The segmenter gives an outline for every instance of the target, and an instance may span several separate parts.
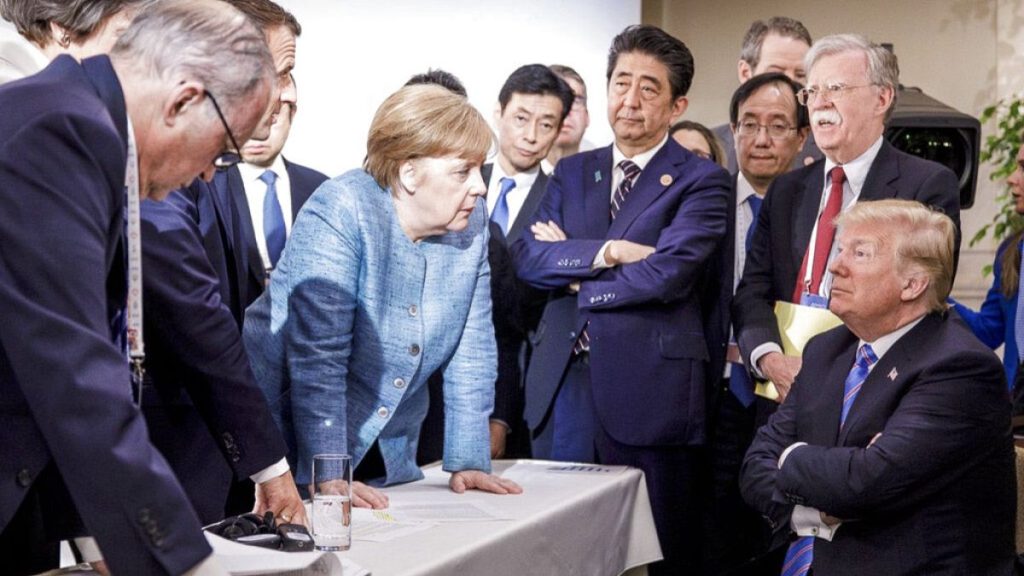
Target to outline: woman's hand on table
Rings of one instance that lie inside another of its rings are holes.
[[[522,488],[511,480],[477,470],[464,470],[452,474],[449,483],[450,489],[456,493],[463,493],[468,489],[474,489],[497,494],[522,494]]]
[[[388,508],[389,503],[388,496],[382,491],[355,480],[352,484],[352,501],[354,506],[358,507],[378,509]]]

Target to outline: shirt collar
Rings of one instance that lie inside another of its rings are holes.
[[[880,337],[873,342],[866,342],[860,339],[860,345],[869,344],[874,352],[877,358],[881,359],[886,352],[902,337],[924,319],[926,314],[890,333]]]
[[[665,136],[659,144],[646,151],[636,155],[631,158],[627,158],[623,152],[619,148],[617,144],[613,145],[613,168],[617,168],[619,164],[622,160],[628,159],[635,163],[642,171],[658,151],[661,150],[668,140],[667,132]]]
[[[519,172],[513,176],[506,175],[499,162],[496,157],[492,165],[492,170],[490,182],[497,184],[501,178],[511,177],[516,182],[516,186],[514,190],[523,191],[529,191],[533,185],[540,172],[540,163],[529,170]]]
[[[745,178],[741,171],[737,173],[736,202],[737,207],[742,206],[750,196],[757,195],[757,193],[753,187]]]
[[[842,165],[846,179],[849,183],[851,188],[855,193],[859,193],[864,184],[868,173],[882,145],[884,139],[881,135],[866,151],[852,161]],[[826,157],[824,166],[826,178],[826,185],[828,182],[828,176],[832,169],[839,165]]]
[[[238,164],[238,168],[241,176],[244,182],[250,182],[258,180],[263,173],[268,169],[274,172],[278,180],[287,177],[286,169],[283,160],[283,156],[279,154],[269,167],[260,167],[243,162]]]

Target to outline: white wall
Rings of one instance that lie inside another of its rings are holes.
[[[491,121],[499,89],[509,74],[518,66],[531,63],[562,63],[577,69],[587,82],[591,125],[585,139],[601,146],[611,141],[611,131],[606,120],[605,69],[608,48],[613,37],[627,25],[641,22],[641,0],[402,0],[276,0],[295,15],[304,29],[299,41],[295,75],[299,90],[299,110],[285,154],[294,161],[312,166],[332,176],[361,165],[369,123],[379,104],[414,74],[440,67],[458,76],[467,87],[470,101]]]

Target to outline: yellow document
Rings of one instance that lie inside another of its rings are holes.
[[[808,341],[814,336],[841,325],[842,321],[835,315],[827,309],[819,308],[796,304],[785,301],[776,301],[775,312],[782,343],[783,351],[786,355],[801,356],[804,348]],[[778,393],[773,382],[762,382],[755,385],[755,394],[773,400],[778,400]]]

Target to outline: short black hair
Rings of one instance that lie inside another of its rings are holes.
[[[621,54],[637,52],[651,56],[667,67],[673,100],[686,95],[691,85],[694,73],[694,61],[691,52],[683,42],[657,27],[649,25],[631,25],[614,38],[608,55],[607,79],[610,83],[618,59]]]
[[[808,109],[798,103],[796,95],[802,88],[801,84],[791,79],[787,75],[777,72],[771,72],[753,76],[736,89],[731,99],[729,113],[730,125],[737,126],[739,107],[758,90],[766,85],[775,84],[784,85],[792,91],[794,104],[796,108],[795,114],[798,130],[810,126]]]
[[[542,64],[529,64],[516,69],[506,80],[499,93],[498,99],[502,113],[514,94],[541,95],[551,95],[557,97],[562,104],[560,123],[566,118],[572,106],[575,96],[567,82],[560,77],[547,66]]]
[[[406,82],[404,86],[427,84],[439,85],[460,96],[467,97],[467,92],[464,86],[456,76],[442,69],[428,69],[427,73],[422,73],[414,75]]]

